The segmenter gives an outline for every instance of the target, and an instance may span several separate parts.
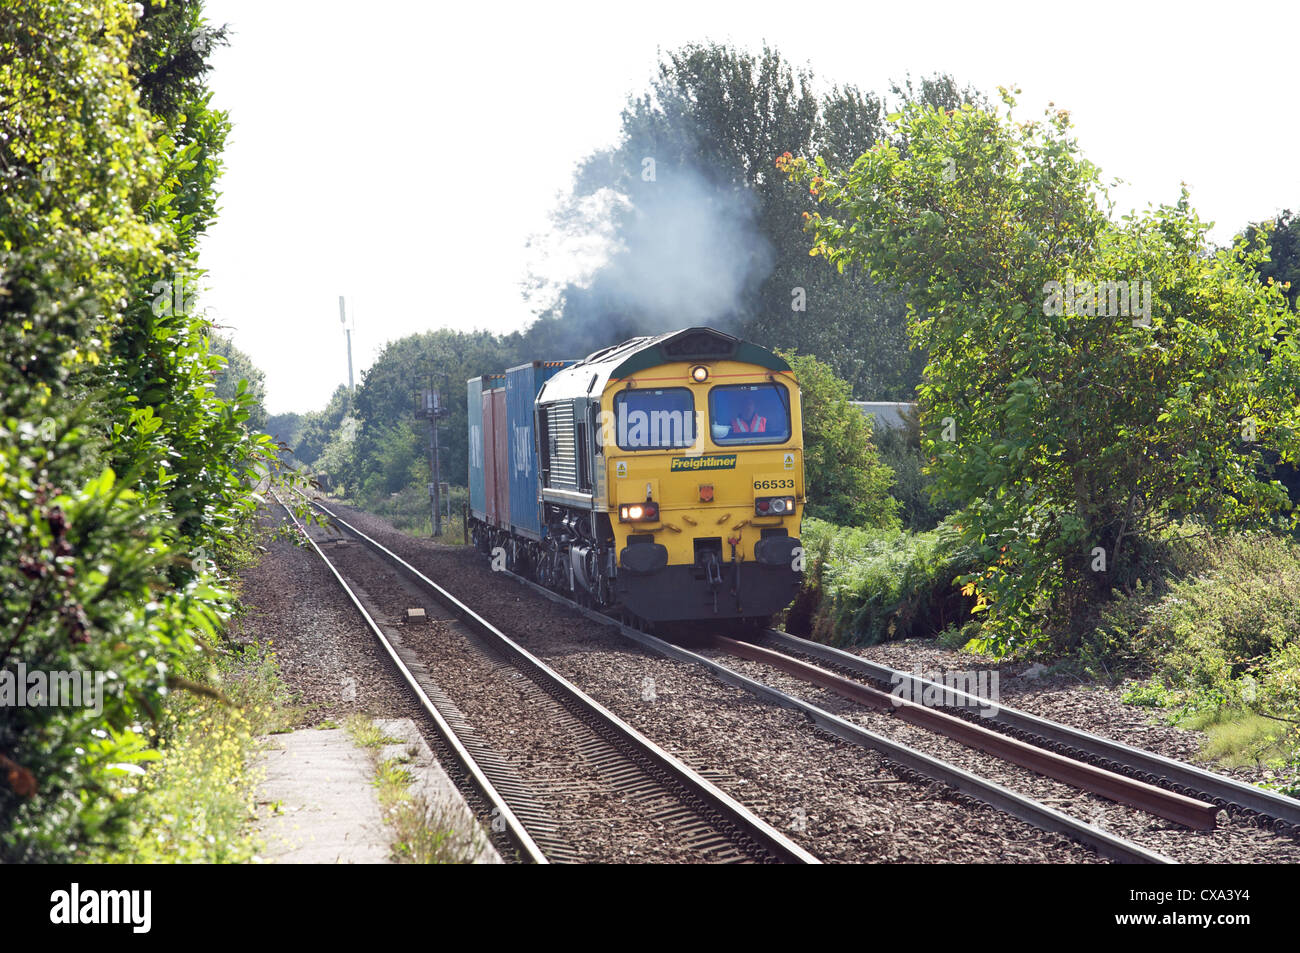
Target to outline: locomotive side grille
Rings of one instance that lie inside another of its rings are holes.
[[[572,402],[562,402],[549,405],[547,409],[550,452],[549,485],[553,487],[576,487],[578,473],[573,408]]]

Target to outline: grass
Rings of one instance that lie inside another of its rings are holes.
[[[1198,705],[1182,693],[1170,690],[1159,677],[1130,684],[1122,699],[1125,703],[1150,708],[1158,712],[1161,721],[1174,726],[1203,733],[1205,737],[1201,757],[1227,766],[1267,770],[1282,768],[1292,754],[1287,739],[1288,723],[1252,710],[1228,705]]]
[[[422,864],[467,863],[473,858],[472,834],[457,832],[448,811],[436,809],[422,796],[413,794],[411,788],[416,780],[406,766],[414,756],[416,750],[409,748],[404,756],[385,759],[381,757],[383,748],[403,743],[385,734],[372,720],[360,715],[348,717],[344,727],[356,745],[369,752],[375,774],[374,782],[381,809],[392,833],[392,857],[396,862]]]
[[[1266,768],[1285,761],[1288,754],[1281,723],[1251,711],[1223,709],[1217,711],[1194,714],[1180,721],[1179,726],[1205,732],[1206,739],[1202,752],[1203,756],[1231,767]]]
[[[385,519],[398,531],[412,536],[429,537],[432,533],[431,506],[426,484],[409,486],[397,493],[369,495],[360,492],[354,496],[338,496],[340,501]],[[464,522],[464,507],[468,499],[468,489],[453,485],[450,491],[450,521],[444,517],[443,532],[438,541],[451,545],[463,545],[466,541]]]
[[[108,853],[89,858],[98,862],[131,863],[241,863],[255,860],[261,846],[252,830],[258,777],[252,766],[260,736],[290,729],[300,717],[281,678],[271,645],[254,644],[240,647],[223,646],[212,650],[212,663],[208,670],[192,680],[216,687],[222,698],[176,692],[158,727],[158,757],[140,779],[137,788],[125,788],[121,794],[138,798],[130,836]]]
[[[361,715],[353,715],[348,717],[342,727],[346,730],[356,746],[369,750],[380,749],[387,746],[400,744],[402,740],[384,734],[373,720]]]

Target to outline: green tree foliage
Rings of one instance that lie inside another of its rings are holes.
[[[301,438],[306,416],[295,412],[288,412],[279,414],[270,415],[263,430],[277,441],[282,441],[290,447],[295,446]]]
[[[1254,259],[1256,272],[1264,283],[1276,284],[1287,298],[1293,308],[1300,308],[1300,216],[1288,210],[1281,213],[1274,221],[1254,224],[1245,229],[1240,240],[1246,249],[1262,251],[1266,257]],[[1273,467],[1275,475],[1286,487],[1292,502],[1300,503],[1300,468],[1293,465],[1279,465],[1275,454],[1268,454],[1265,460]]]
[[[214,380],[214,392],[220,400],[233,403],[237,395],[247,391],[251,402],[249,406],[248,426],[261,431],[268,431],[268,418],[265,407],[265,376],[263,371],[254,365],[249,356],[236,347],[231,339],[216,335],[211,338],[209,352],[224,359],[224,364]]]
[[[339,385],[324,410],[310,412],[302,416],[296,437],[290,444],[294,455],[298,460],[310,466],[315,464],[331,440],[339,431],[345,418],[349,416],[351,402],[346,385]]]
[[[890,493],[899,501],[899,513],[903,526],[916,533],[935,529],[955,508],[950,502],[936,501],[933,494],[934,480],[926,471],[926,456],[921,448],[919,420],[914,413],[904,416],[905,426],[898,428],[875,428],[875,435],[877,450],[881,461],[893,471],[895,484]]]
[[[810,515],[843,525],[879,528],[897,528],[899,503],[889,494],[894,476],[892,471],[880,461],[874,443],[871,423],[852,402],[848,383],[835,375],[829,365],[811,356],[783,353],[799,381],[803,420],[805,479],[808,491]]]
[[[623,113],[621,142],[586,159],[576,172],[573,192],[556,216],[563,231],[578,238],[605,233],[614,251],[588,282],[563,288],[558,302],[531,333],[557,343],[559,351],[590,350],[637,334],[707,322],[769,347],[785,347],[819,355],[865,399],[911,399],[925,357],[909,349],[904,300],[861,272],[840,274],[809,257],[797,224],[816,205],[806,193],[789,188],[772,164],[783,152],[820,153],[850,161],[877,142],[883,127],[883,98],[847,85],[819,94],[811,71],[792,68],[771,46],[756,55],[719,44],[689,45],[666,54],[649,92],[632,99]],[[947,105],[980,97],[944,76],[892,89],[895,95]],[[647,176],[646,160],[654,160],[653,178]]]
[[[1294,334],[1296,315],[1278,289],[1255,278],[1261,253],[1243,248],[1213,252],[1185,194],[1175,204],[1117,222],[1107,216],[1097,169],[1082,158],[1065,112],[1052,112],[1039,122],[1014,122],[1008,93],[1007,112],[910,106],[897,118],[893,133],[846,168],[800,158],[783,164],[823,204],[809,222],[814,249],[841,269],[861,268],[906,292],[915,311],[914,338],[930,355],[920,393],[925,443],[941,491],[966,508],[954,519],[984,567],[967,581],[992,614],[984,629],[1003,647],[1069,620],[1142,574],[1149,541],[1172,518],[1188,513],[1212,526],[1268,525],[1289,503],[1262,463],[1262,449],[1291,464],[1300,448],[1296,396],[1300,381]],[[1083,292],[1108,281],[1150,282],[1149,321]],[[1074,292],[1070,308],[1061,307],[1062,285]]]
[[[429,385],[439,389],[450,416],[439,423],[441,469],[444,481],[465,483],[468,472],[466,380],[487,373],[496,373],[545,353],[548,359],[570,356],[541,350],[521,335],[499,338],[487,332],[459,332],[444,329],[406,337],[387,345],[364,376],[353,401],[358,424],[352,449],[333,478],[373,495],[394,493],[413,483],[428,483],[427,450],[428,426],[414,417],[415,391]]]
[[[255,504],[247,486],[269,445],[245,429],[252,399],[218,400],[210,385],[222,362],[208,352],[209,325],[191,309],[196,243],[214,214],[216,161],[227,127],[224,115],[208,110],[191,39],[202,23],[198,2],[134,5],[114,0],[6,4],[0,20],[0,352],[0,682],[0,692],[16,690],[15,669],[104,674],[102,709],[0,703],[0,861],[70,859],[121,836],[130,804],[127,784],[152,757],[150,729],[183,672],[198,670],[197,640],[211,640],[230,600],[218,583],[214,561],[229,555]]]
[[[1281,213],[1274,221],[1249,226],[1243,234],[1244,243],[1250,248],[1268,245],[1267,258],[1257,260],[1256,269],[1261,279],[1268,283],[1277,283],[1294,308],[1300,300],[1300,215],[1287,210]]]

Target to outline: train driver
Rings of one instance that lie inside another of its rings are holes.
[[[757,413],[755,401],[752,396],[747,396],[739,414],[733,420],[731,426],[731,433],[765,433],[767,426],[766,418]]]

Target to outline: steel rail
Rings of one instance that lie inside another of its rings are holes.
[[[712,635],[711,644],[722,651],[772,667],[858,703],[948,737],[970,747],[1095,794],[1197,830],[1214,830],[1220,807],[1141,782],[1016,739],[939,710],[879,690],[773,650],[722,636]]]
[[[1174,864],[1170,858],[1029,798],[963,769],[858,726],[800,698],[784,692],[742,674],[714,660],[629,626],[599,611],[582,605],[508,570],[498,570],[545,597],[613,629],[629,639],[659,655],[681,662],[699,664],[720,680],[768,702],[805,714],[816,727],[852,744],[877,751],[885,757],[917,773],[949,785],[968,796],[1043,830],[1062,834],[1114,860],[1124,863]]]
[[[272,488],[270,493],[284,509],[289,518],[342,587],[422,707],[432,720],[438,733],[464,768],[471,783],[505,825],[508,836],[529,863],[548,864],[548,859],[506,801],[469,752],[392,645],[341,574],[298,520],[292,510]]]
[[[730,825],[780,862],[817,864],[821,861],[670,753],[653,742],[570,682],[404,559],[339,516],[322,504],[303,495],[303,499],[383,556],[412,579],[431,591],[440,602],[530,674],[564,696],[612,731],[622,742],[697,797],[726,825]]]
[[[1247,811],[1293,827],[1300,827],[1300,801],[1292,798],[1079,729],[1068,726],[1001,704],[991,711],[988,701],[950,687],[860,657],[836,648],[800,638],[778,630],[769,629],[763,633],[761,640],[844,668],[888,684],[908,684],[910,692],[929,690],[944,693],[957,703],[952,707],[980,709],[989,722],[1059,745],[1067,755],[1098,757],[1109,770],[1127,770],[1148,783],[1166,781],[1176,792],[1208,798],[1218,807],[1228,809],[1235,805]]]

